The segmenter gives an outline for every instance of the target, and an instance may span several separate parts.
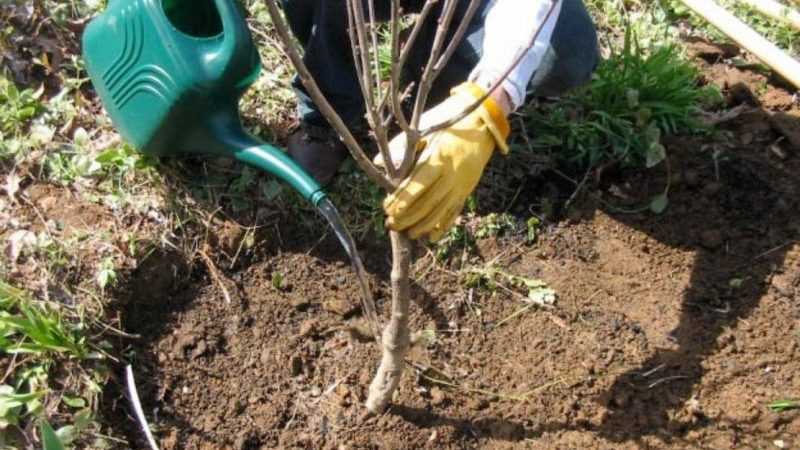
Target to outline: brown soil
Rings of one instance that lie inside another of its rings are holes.
[[[348,326],[358,320],[356,284],[331,237],[315,248],[316,240],[283,226],[281,251],[273,244],[244,269],[225,273],[233,302],[225,305],[218,283],[201,268],[188,274],[186,262],[170,254],[153,255],[139,268],[121,305],[126,331],[143,336],[133,343],[134,363],[145,408],[163,449],[372,448],[754,448],[800,448],[800,411],[772,412],[764,405],[777,399],[800,396],[800,216],[800,109],[785,89],[765,84],[763,76],[716,63],[722,53],[705,48],[700,56],[708,61],[707,78],[723,86],[730,106],[747,105],[740,115],[722,124],[728,133],[713,137],[671,137],[666,141],[671,167],[670,205],[663,214],[620,212],[644,204],[667,183],[664,172],[606,174],[586,189],[567,219],[547,225],[533,244],[525,244],[523,232],[479,241],[471,267],[481,267],[493,261],[509,273],[541,279],[557,291],[558,301],[552,310],[529,311],[497,327],[492,326],[521,308],[520,296],[501,289],[463,288],[458,270],[460,254],[441,264],[419,252],[412,329],[436,329],[436,341],[415,348],[395,402],[386,415],[362,420],[364,394],[379,357],[375,346]],[[380,246],[364,252],[378,299],[387,299],[388,249]],[[119,429],[144,448],[134,421],[121,419]],[[522,194],[508,210],[527,209],[529,200]],[[272,282],[274,272],[284,274],[279,289]],[[559,193],[563,200],[571,196],[573,187]]]

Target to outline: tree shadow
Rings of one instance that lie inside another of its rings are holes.
[[[695,252],[690,281],[677,301],[680,311],[679,324],[665,337],[663,349],[653,344],[654,351],[638,366],[616,377],[612,386],[595,399],[610,411],[594,429],[600,436],[615,442],[637,441],[646,435],[678,437],[690,430],[707,426],[715,420],[698,411],[687,413],[686,406],[706,372],[704,361],[727,345],[718,341],[724,330],[736,326],[749,315],[769,291],[771,277],[783,265],[786,254],[800,238],[800,145],[797,141],[800,119],[797,115],[770,112],[749,92],[750,106],[736,118],[722,125],[728,137],[667,137],[666,143],[671,173],[606,173],[598,184],[591,180],[575,202],[577,214],[567,211],[570,220],[592,217],[598,208],[616,221],[640,231],[672,248]],[[529,204],[541,205],[543,196],[559,196],[562,203],[576,189],[551,176],[535,181],[522,174],[525,192],[514,197],[506,209],[524,220],[530,215]],[[669,182],[669,207],[659,216],[648,211],[630,212],[643,204],[646,211],[649,198],[661,192]],[[607,193],[612,185],[637,205],[614,206],[621,199]],[[571,429],[574,424],[551,424],[544,428]],[[734,92],[750,91],[743,83],[729,88]],[[800,281],[800,270],[796,270],[794,286]],[[795,293],[777,293],[790,299]]]
[[[637,367],[617,377],[613,386],[598,399],[611,410],[597,431],[611,440],[622,441],[664,431],[679,434],[708,424],[709,420],[700,411],[688,417],[682,412],[705,373],[704,360],[729,344],[718,340],[725,329],[735,327],[751,313],[768,291],[770,278],[783,263],[786,254],[800,234],[800,204],[797,197],[800,192],[800,165],[796,156],[779,157],[773,147],[778,138],[770,124],[773,117],[763,109],[754,108],[727,126],[736,133],[736,146],[715,157],[713,146],[706,152],[700,151],[697,140],[674,140],[667,145],[684,147],[669,162],[680,170],[670,191],[670,206],[662,215],[610,213],[614,219],[641,231],[671,247],[696,252],[691,277],[679,304],[680,316],[678,325],[665,337],[672,345],[656,351]],[[756,133],[749,145],[743,145],[742,133]],[[799,151],[797,147],[781,146],[778,151]],[[794,127],[800,126],[800,119],[794,118]]]

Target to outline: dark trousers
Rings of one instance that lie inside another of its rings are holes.
[[[304,61],[324,95],[346,123],[353,127],[362,120],[365,108],[352,56],[345,0],[283,0],[284,9],[291,29],[305,50]],[[599,59],[596,32],[590,17],[581,0],[563,0],[561,10],[548,48],[528,87],[528,96],[556,96],[588,81]],[[470,23],[465,36],[447,65],[435,82],[429,100],[429,106],[445,98],[452,87],[466,80],[480,59],[483,51],[484,22],[491,2],[484,0]],[[405,81],[415,81],[420,75],[430,53],[442,4],[441,0],[430,13],[412,50],[406,66],[402,69]],[[309,125],[327,127],[327,123],[297,78],[293,83],[298,99],[298,110],[301,121]],[[376,20],[387,21],[390,16],[390,0],[374,0]],[[469,0],[460,0],[449,32],[454,33],[460,18],[465,16]],[[400,0],[405,13],[419,12],[425,0]],[[368,11],[365,0],[364,11]]]

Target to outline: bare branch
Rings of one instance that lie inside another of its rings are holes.
[[[323,115],[340,136],[356,162],[367,175],[371,179],[387,191],[391,192],[395,188],[390,180],[383,175],[367,156],[341,118],[335,111],[320,90],[298,52],[296,48],[284,19],[275,0],[266,0],[267,7],[278,35],[288,56],[297,70],[299,78]]]
[[[429,58],[423,70],[414,105],[410,126],[410,130],[406,132],[406,143],[405,152],[397,171],[404,177],[412,170],[415,153],[416,144],[422,136],[418,132],[419,123],[435,78],[438,73],[434,74],[434,67],[441,54],[441,50],[445,40],[458,3],[456,0],[445,0],[444,9],[439,18],[436,33]]]
[[[471,0],[466,12],[447,47],[445,51],[436,63],[431,75],[435,80],[449,61],[452,55],[460,44],[466,32],[467,28],[470,24],[478,7],[482,4],[481,0]]]
[[[400,92],[401,75],[402,65],[397,63],[400,59],[400,11],[401,9],[400,0],[391,0],[391,20],[390,24],[391,30],[391,59],[393,63],[391,66],[390,88],[387,94],[391,99],[391,104],[392,112],[396,120],[402,131],[407,131],[409,127],[408,122],[402,109],[402,103],[403,99]]]
[[[417,128],[420,120],[423,108],[427,102],[427,98],[433,83],[432,75],[435,64],[439,58],[447,33],[458,3],[456,0],[445,0],[445,4],[444,9],[438,20],[437,30],[429,57],[420,80],[420,84],[418,89],[411,121],[411,128]]]
[[[366,27],[361,6],[361,0],[347,0],[346,4],[348,15],[349,33],[354,62],[369,124],[374,133],[379,150],[384,160],[390,157],[388,146],[388,131],[382,120],[379,107],[375,105],[372,87],[373,78],[369,54],[370,53],[369,44],[366,38]],[[390,179],[396,178],[396,171],[393,166],[385,165]],[[379,75],[377,75],[374,82],[379,83]],[[377,53],[377,46],[372,49]],[[375,32],[373,27],[372,32],[375,38]]]
[[[408,37],[408,38],[402,49],[398,63],[399,67],[404,67],[413,46],[432,8],[437,2],[439,0],[427,0],[423,6]]]
[[[368,0],[368,10],[370,23],[369,30],[372,43],[372,48],[371,50],[374,63],[375,87],[378,98],[382,97],[382,85],[380,75],[380,65],[378,47],[378,36],[375,18],[374,0]]]
[[[518,51],[513,61],[497,80],[493,82],[482,97],[478,99],[461,113],[450,119],[421,131],[420,135],[423,137],[435,132],[449,127],[461,120],[473,111],[485,101],[491,94],[496,89],[502,84],[513,70],[518,66],[521,61],[535,44],[544,25],[550,19],[560,0],[552,0],[548,10],[540,25],[531,36],[526,46]]]

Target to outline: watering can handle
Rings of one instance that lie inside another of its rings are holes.
[[[307,200],[317,207],[325,199],[327,195],[320,185],[302,169],[287,155],[271,145],[263,143],[259,145],[249,146],[236,151],[235,156],[237,160],[262,169],[278,177],[289,184]]]
[[[215,0],[215,4],[217,8],[221,21],[223,29],[223,36],[221,55],[221,60],[229,63],[227,69],[234,66],[230,62],[242,60],[251,57],[251,52],[253,51],[252,40],[248,27],[235,0]]]

